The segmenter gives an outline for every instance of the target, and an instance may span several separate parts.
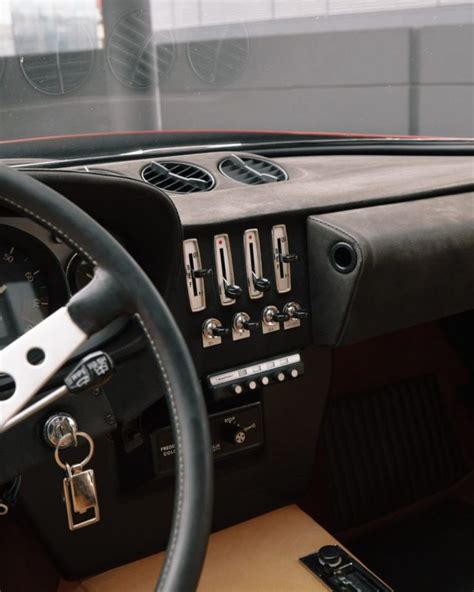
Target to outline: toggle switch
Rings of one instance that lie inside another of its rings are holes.
[[[288,315],[288,319],[285,321],[284,326],[285,330],[295,328],[301,326],[301,320],[305,319],[309,316],[309,312],[301,307],[301,305],[297,302],[289,302],[284,306],[283,311]]]
[[[239,312],[234,315],[232,323],[232,333],[234,341],[250,337],[251,331],[259,328],[259,323],[252,321],[249,315],[245,312]]]
[[[221,344],[222,342],[222,337],[227,335],[230,333],[230,329],[222,326],[221,321],[215,318],[210,318],[205,320],[202,326],[202,339],[203,347],[205,348]]]
[[[220,337],[224,336],[229,335],[230,331],[230,329],[225,327],[219,326],[217,326],[211,329],[211,331],[213,336],[216,337]]]
[[[280,312],[278,308],[273,305],[269,305],[263,309],[262,314],[262,329],[263,333],[268,333],[280,330],[280,323],[288,320],[288,314],[285,312]]]

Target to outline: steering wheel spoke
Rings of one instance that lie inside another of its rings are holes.
[[[44,320],[39,324],[17,339],[0,352],[0,372],[8,375],[14,380],[14,393],[7,399],[0,402],[0,431],[2,431],[8,421],[25,406],[28,402],[41,388],[63,365],[74,352],[87,340],[88,336],[76,323],[71,317],[67,308],[63,307]]]

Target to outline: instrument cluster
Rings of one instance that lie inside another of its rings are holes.
[[[65,245],[60,239],[31,222],[21,219],[3,219],[0,224],[0,348],[4,347],[29,330],[67,302],[70,296],[81,289],[94,277],[94,266]]]

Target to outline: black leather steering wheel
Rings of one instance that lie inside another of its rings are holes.
[[[151,348],[162,378],[176,447],[176,480],[173,522],[165,560],[156,588],[160,591],[190,591],[196,588],[203,564],[210,530],[213,487],[212,477],[213,471],[208,421],[200,384],[184,340],[164,301],[144,272],[118,242],[90,216],[58,193],[28,175],[0,165],[0,203],[18,211],[47,228],[97,266],[97,272],[92,282],[72,298],[66,305],[0,352],[0,371],[10,373],[15,380],[19,397],[33,386],[37,391],[64,362],[58,354],[70,355],[76,347],[76,341],[85,340],[119,316],[135,316],[141,325]],[[27,367],[26,350],[34,346],[44,350],[46,367]],[[0,423],[13,408],[0,407]],[[26,373],[29,383],[25,384]]]

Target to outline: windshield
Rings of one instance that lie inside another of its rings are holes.
[[[474,73],[473,2],[446,0],[22,0],[0,0],[0,141],[17,141],[42,137],[180,130],[284,130],[326,133],[459,137],[474,137]]]

